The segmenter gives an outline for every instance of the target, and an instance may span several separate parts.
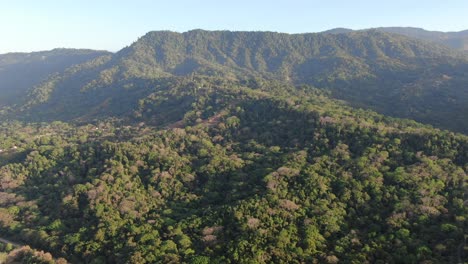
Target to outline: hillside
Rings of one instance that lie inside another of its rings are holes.
[[[36,249],[44,250],[73,263],[415,263],[454,263],[463,259],[464,230],[468,213],[464,201],[468,164],[468,140],[466,136],[438,130],[412,121],[386,117],[371,111],[351,108],[343,102],[331,99],[322,91],[306,86],[297,87],[274,81],[241,82],[221,77],[194,76],[172,77],[155,80],[135,104],[121,106],[133,116],[128,119],[100,119],[90,123],[3,123],[0,127],[0,235],[26,242]],[[138,88],[126,87],[136,93]]]
[[[384,28],[377,28],[386,32],[387,32],[400,34],[420,39],[434,42],[439,43],[452,48],[463,51],[468,52],[468,30],[461,31],[457,32],[451,32],[429,31],[419,28],[403,27],[388,27]]]
[[[61,74],[67,68],[73,65],[79,64],[92,59],[109,53],[100,51],[65,49],[57,49],[50,51],[27,53],[10,53],[0,55],[0,106],[13,105],[17,103],[24,103],[24,97],[28,90],[31,90],[34,86],[47,79],[54,74]]]
[[[369,30],[377,30],[385,32],[398,34],[407,36],[408,37],[437,43],[451,48],[459,51],[468,52],[468,30],[461,31],[457,32],[451,32],[431,31],[425,30],[421,28],[407,27],[380,27]],[[337,34],[354,32],[354,30],[345,28],[337,28],[321,32],[327,34]]]
[[[128,110],[128,105],[135,105],[137,101],[149,93],[149,89],[162,78],[193,75],[218,76],[238,81],[276,80],[297,85],[308,84],[331,92],[333,97],[346,100],[353,106],[371,109],[387,115],[412,119],[439,127],[467,133],[468,123],[466,117],[468,113],[468,61],[465,56],[445,47],[397,35],[374,30],[341,34],[286,34],[267,32],[240,32],[195,30],[184,33],[164,31],[150,32],[131,45],[112,55],[101,57],[67,69],[64,73],[48,79],[30,91],[25,104],[11,111],[15,116],[32,120],[84,120],[95,115],[121,115]]]

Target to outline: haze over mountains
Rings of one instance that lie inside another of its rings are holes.
[[[419,28],[409,27],[380,27],[373,29],[380,30],[386,32],[399,34],[414,38],[420,39],[438,43],[458,50],[468,52],[468,30],[461,31],[457,32],[452,32],[430,31]],[[355,30],[344,28],[336,28],[322,32],[325,33],[347,33],[352,32]]]
[[[468,142],[468,56],[459,49],[414,37],[375,29],[360,31],[337,29],[329,32],[300,34],[192,30],[184,33],[165,31],[150,32],[116,53],[102,51],[61,49],[37,53],[0,55],[0,238],[31,247],[12,248],[0,241],[0,262],[19,263],[227,263],[462,263],[466,255]]]
[[[405,28],[392,27],[388,28],[377,28],[387,32],[400,34],[425,40],[436,42],[447,46],[456,49],[464,51],[468,51],[468,30],[457,32],[448,32],[432,31],[428,31],[416,28]]]
[[[0,89],[1,93],[0,100],[0,105],[4,105],[17,100],[33,87],[42,81],[46,79],[52,74],[59,74],[72,65],[82,63],[98,56],[103,56],[106,52],[87,50],[56,49],[51,51],[36,52],[30,53],[11,53],[0,55]]]

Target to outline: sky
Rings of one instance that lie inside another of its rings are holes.
[[[385,1],[371,0],[233,0],[226,1],[218,0],[96,0],[0,0],[0,54],[10,52],[27,52],[45,50],[56,48],[84,48],[115,51],[129,45],[146,33],[153,30],[167,30],[183,32],[193,29],[218,30],[268,31],[294,33],[318,32],[338,27],[357,29],[386,26],[408,26],[440,31],[459,31],[468,29],[468,0],[389,0]]]

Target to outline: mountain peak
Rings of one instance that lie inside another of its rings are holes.
[[[329,34],[336,34],[349,33],[354,31],[354,30],[346,28],[335,28],[328,30],[320,32],[320,33]]]

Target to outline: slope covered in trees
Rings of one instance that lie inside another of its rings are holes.
[[[47,53],[0,56],[0,75],[16,69],[31,69],[31,78],[17,83],[21,100],[11,101],[13,94],[0,93],[0,98],[9,104],[1,109],[0,140],[0,237],[28,246],[18,250],[4,247],[0,258],[16,261],[63,263],[64,258],[73,263],[455,263],[465,259],[464,244],[467,225],[466,188],[468,165],[468,136],[408,120],[385,116],[356,106],[418,120],[444,128],[467,132],[468,96],[468,62],[464,55],[442,46],[376,30],[292,35],[267,32],[212,32],[197,30],[181,34],[172,32],[151,32],[117,53],[57,50]]]
[[[198,75],[217,76],[234,80],[266,79],[278,80],[297,85],[307,84],[331,91],[333,97],[346,100],[354,106],[372,109],[384,114],[413,119],[439,127],[463,132],[467,132],[468,96],[468,59],[455,51],[438,45],[376,30],[338,34],[296,34],[292,35],[268,32],[239,32],[194,30],[182,34],[168,31],[150,32],[128,47],[111,56],[103,57],[69,68],[62,74],[51,77],[30,91],[25,103],[20,107],[14,108],[9,112],[15,114],[22,110],[20,116],[35,120],[69,120],[92,116],[96,113],[108,114],[106,106],[113,103],[125,106],[130,97],[141,97],[146,95],[148,85],[165,77]]]
[[[385,32],[398,34],[413,38],[424,40],[441,44],[450,48],[466,52],[468,52],[468,30],[465,30],[457,32],[449,32],[433,31],[425,30],[421,28],[409,27],[378,27],[380,28],[368,29],[366,30],[377,30]],[[333,29],[321,32],[327,34],[334,34],[349,33],[355,30],[344,28],[335,28]]]
[[[82,63],[89,60],[109,53],[105,52],[88,50],[60,49],[50,51],[27,53],[10,53],[0,55],[0,107],[5,105],[9,106],[24,103],[24,98],[28,91],[54,74],[61,74],[67,68],[73,65]]]
[[[295,87],[278,82],[242,82],[220,78],[192,76],[162,79],[147,88],[149,92],[125,115],[130,119],[101,120],[90,124],[75,125],[60,122],[27,124],[15,122],[3,123],[1,127],[0,152],[0,228],[2,235],[18,237],[32,246],[73,262],[104,263],[278,263],[453,263],[463,258],[462,248],[468,215],[464,201],[468,164],[468,140],[466,136],[438,130],[407,120],[394,119],[369,111],[350,108],[342,102],[329,99],[322,91],[306,86]]]
[[[418,28],[404,27],[388,27],[386,28],[379,28],[377,29],[392,33],[402,34],[407,36],[439,43],[452,48],[463,51],[468,52],[468,30],[461,31],[457,32],[449,32],[429,31]]]

